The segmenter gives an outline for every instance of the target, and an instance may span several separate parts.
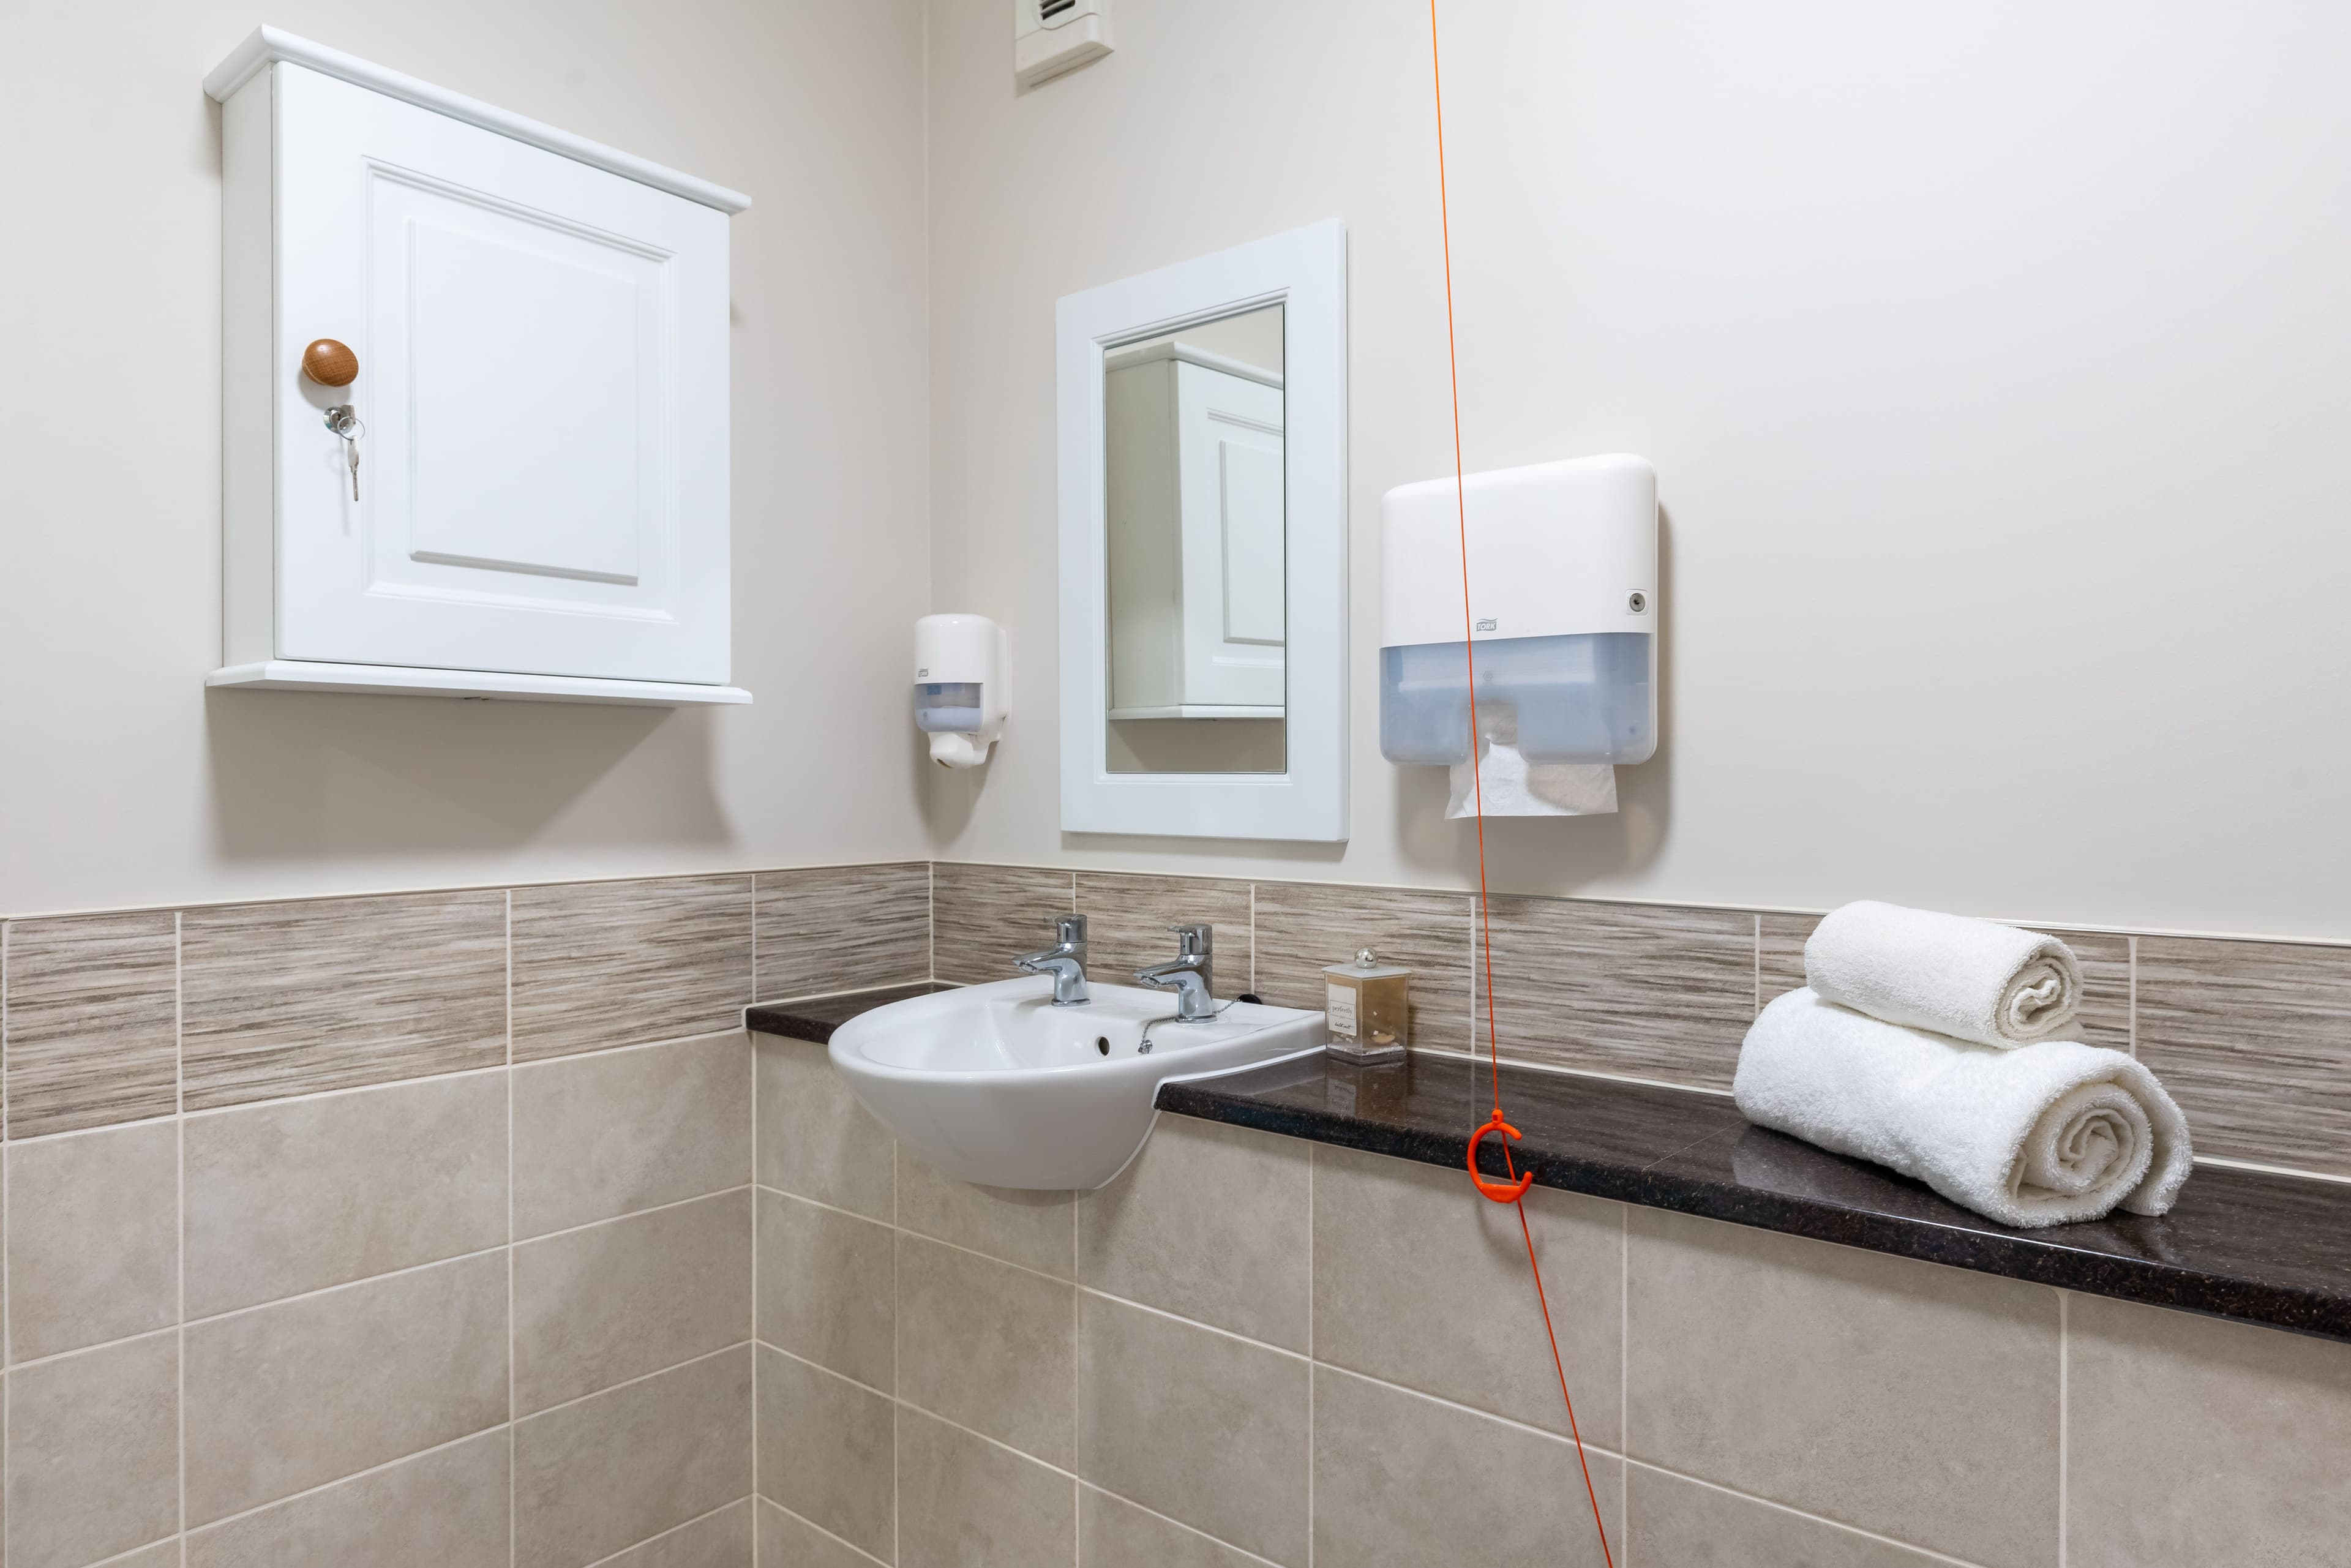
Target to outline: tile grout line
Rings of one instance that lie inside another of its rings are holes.
[[[1073,1542],[1079,1568],[1082,1568],[1082,1481],[1079,1478],[1084,1460],[1081,1435],[1083,1407],[1083,1302],[1074,1287],[1081,1263],[1083,1194],[1073,1194],[1071,1205],[1071,1279],[1073,1287],[1071,1299],[1072,1333],[1071,1382],[1072,1406],[1071,1446],[1073,1498]]]
[[[1809,1511],[1755,1493],[1744,1491],[1719,1482],[1649,1461],[1626,1458],[1621,1460],[1625,1466],[1665,1476],[1779,1513],[1802,1519],[1838,1533],[1876,1542],[1953,1568],[1984,1568],[1978,1563],[1922,1545]]]
[[[509,1479],[509,1564],[518,1559],[518,1431],[517,1415],[517,1394],[515,1265],[515,1239],[514,1005],[513,889],[504,889],[504,920],[505,1086],[507,1103],[507,1233],[506,1240],[508,1386],[507,1441]]]
[[[583,1568],[610,1568],[622,1559],[647,1547],[673,1537],[717,1517],[728,1510],[747,1501],[751,1506],[755,1543],[758,1520],[758,1498],[754,1493],[731,1500],[690,1519],[682,1521],[607,1556],[594,1560]]]
[[[1273,1561],[1175,1517],[1136,1501],[1133,1499],[1080,1477],[1075,1479],[1081,1492],[1091,1491],[1113,1500],[1142,1513],[1173,1526],[1188,1535],[1210,1542],[1255,1564],[1264,1564],[1266,1568],[1281,1568]]]
[[[903,1148],[893,1137],[891,1143],[891,1254],[892,1347],[891,1392],[892,1448],[891,1482],[892,1524],[890,1561],[895,1564],[903,1555],[902,1511],[904,1490],[901,1469],[903,1452],[903,1424],[897,1396],[903,1382],[900,1364],[900,1337],[902,1322],[900,1309],[899,1239],[902,1235],[899,1167]]]
[[[2127,1011],[2128,1053],[2136,1060],[2139,1055],[2139,1042],[2137,1030],[2138,976],[2138,936],[2131,935],[2126,938],[2128,952],[2128,998]]]
[[[179,1559],[184,1568],[187,1554],[188,1503],[186,1300],[187,1264],[184,1031],[183,921],[180,911],[174,911],[174,1032],[175,1228],[177,1246],[177,1278],[176,1324],[178,1518]]]
[[[884,1568],[892,1568],[888,1563],[795,1511],[769,1500],[755,1499],[755,1511],[760,1503],[772,1508],[829,1541],[835,1542],[859,1558]],[[770,1565],[770,1568],[782,1568],[782,1565]]]
[[[759,1466],[760,1453],[760,1358],[756,1348],[758,1338],[762,1283],[759,1267],[760,1194],[760,1095],[759,1046],[755,1039],[749,1040],[750,1106],[749,1155],[751,1246],[751,1326],[755,1347],[751,1357],[749,1452],[753,1504],[754,1568],[758,1568],[760,1508],[764,1494]]]
[[[6,1061],[8,1054],[8,955],[14,923],[0,921],[0,1367],[13,1360],[11,1306],[13,1299],[8,1272],[5,1241],[5,1218],[8,1200],[7,1166],[14,1163],[5,1143],[9,1111]],[[9,1427],[10,1385],[0,1375],[0,1499],[5,1499],[6,1476],[5,1437]],[[5,1520],[0,1520],[0,1568],[4,1568],[6,1553]],[[175,1014],[176,1009],[176,940],[175,936]]]
[[[2057,1473],[2057,1568],[2067,1568],[2069,1521],[2070,1296],[2068,1292],[2058,1290],[2058,1402],[2059,1406]]]
[[[514,1250],[504,1243],[494,1243],[452,1256],[426,1260],[378,1273],[208,1313],[196,1318],[30,1358],[8,1369],[12,1372],[45,1366],[123,1345],[243,1317],[434,1270],[473,1262]],[[651,1215],[743,1194],[754,1195],[761,1189],[745,1185],[529,1238],[523,1245],[561,1238]]]

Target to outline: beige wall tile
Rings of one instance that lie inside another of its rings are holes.
[[[189,1524],[205,1523],[500,1424],[507,1414],[507,1259],[494,1252],[393,1275],[193,1325],[186,1332],[186,1496]]]
[[[1416,1568],[1453,1562],[1597,1568],[1605,1562],[1576,1450],[1570,1443],[1511,1428],[1476,1414],[1326,1368],[1316,1368],[1314,1417],[1314,1561],[1317,1568]],[[1588,1454],[1590,1475],[1612,1544],[1621,1540],[1619,1461],[1605,1454]]]
[[[1928,1568],[1950,1562],[1719,1489],[1636,1465],[1627,1475],[1625,1532],[1617,1552],[1620,1561],[1686,1568]]]
[[[500,1064],[506,1056],[506,901],[501,892],[475,892],[251,904],[186,911],[182,922],[183,1094],[185,1109],[193,1111]]]
[[[168,1120],[7,1145],[7,1221],[5,1226],[10,1351],[13,1361],[23,1362],[166,1327],[179,1321],[178,1127]]]
[[[747,1344],[517,1422],[515,1429],[515,1568],[572,1568],[593,1563],[724,1506],[751,1492],[751,1348]]]
[[[1741,1040],[1754,1016],[1755,917],[1746,912],[1604,904],[1504,895],[1495,899],[1492,912],[1493,979],[1501,1053],[1505,1058],[1702,1088],[1728,1089]]]
[[[17,1568],[78,1568],[173,1534],[179,1521],[179,1354],[176,1335],[167,1332],[15,1370],[7,1375],[6,1513],[7,1560]]]
[[[933,868],[934,972],[938,979],[970,983],[1014,977],[1013,957],[1051,945],[1053,917],[1074,909],[1073,873],[1063,871],[938,862]]]
[[[893,1232],[885,1225],[764,1189],[758,1195],[757,1322],[759,1340],[887,1393],[894,1389],[895,1284]]]
[[[2073,1296],[2068,1302],[2068,1563],[2072,1568],[2133,1568],[2153,1563],[2296,1564],[2298,1568],[2341,1568],[2351,1563],[2351,1477],[2342,1459],[2351,1449],[2351,1346],[2094,1297]]]
[[[1074,1286],[946,1246],[902,1234],[898,1250],[898,1394],[908,1402],[1064,1469],[1071,1464],[1076,1317]]]
[[[1309,1347],[1312,1145],[1296,1139],[1182,1117],[1162,1117],[1134,1162],[1109,1186],[1083,1195],[1079,1205],[1079,1281],[1092,1288],[1302,1353]]]
[[[915,1411],[903,1412],[898,1440],[899,1502],[899,1568],[964,1568],[969,1564],[1019,1563],[1024,1568],[1075,1568],[1076,1546],[1075,1482],[1062,1474]]]
[[[124,1555],[106,1560],[100,1568],[182,1568],[182,1543],[180,1538],[174,1537]]]
[[[769,1568],[867,1568],[875,1559],[855,1550],[763,1498],[757,1502],[758,1512],[758,1562]]]
[[[893,985],[925,979],[930,975],[930,867],[925,862],[902,863],[760,873],[757,878],[758,939],[756,996],[760,998],[779,998]]]
[[[894,1440],[896,1408],[888,1398],[764,1346],[758,1349],[758,1494],[885,1563],[894,1561]]]
[[[831,1066],[823,1045],[757,1036],[758,1178],[762,1185],[877,1219],[889,1220],[894,1210],[894,1140],[858,1104],[844,1078]]]
[[[638,1547],[608,1560],[597,1568],[753,1568],[755,1548],[756,1500],[747,1496],[717,1511],[667,1532]]]
[[[187,1309],[191,1316],[209,1315],[494,1247],[507,1239],[507,1083],[503,1072],[451,1077],[197,1115],[185,1122]]]
[[[2083,983],[2076,1033],[2086,1043],[2128,1051],[2132,1049],[2132,956],[2130,936],[2105,933],[2054,932],[2077,955]]]
[[[509,1437],[501,1427],[192,1533],[187,1540],[186,1568],[507,1568],[509,1531]]]
[[[513,1255],[514,1396],[517,1415],[535,1412],[749,1340],[752,1317],[752,1206],[748,1187],[517,1245]]]
[[[1316,1150],[1313,1281],[1315,1299],[1314,1347],[1318,1359],[1564,1435],[1570,1425],[1550,1370],[1550,1353],[1514,1209],[1472,1199],[1464,1172],[1324,1146]],[[1578,1422],[1585,1437],[1618,1448],[1623,1443],[1621,1387],[1623,1211],[1612,1203],[1537,1187],[1525,1199]]]
[[[1803,954],[1804,945],[1823,916],[1812,915],[1764,914],[1759,916],[1758,980],[1760,1008],[1781,994],[1807,985]]]
[[[1309,1367],[1301,1359],[1105,1298],[1081,1297],[1078,1473],[1088,1481],[1250,1552],[1287,1565],[1305,1563],[1309,1525]]]
[[[751,1047],[748,1034],[732,1031],[697,1039],[570,1058],[518,1068],[514,1071],[515,1234],[526,1238],[731,1188],[748,1180],[751,1169]]]
[[[172,1113],[178,1096],[177,916],[168,912],[13,921],[5,928],[7,1105],[7,1137],[23,1138]]]
[[[1410,967],[1411,1043],[1425,1048],[1463,1051],[1470,1045],[1471,898],[1468,894],[1333,884],[1259,883],[1255,889],[1255,991],[1270,1003],[1320,1010],[1325,1006],[1324,966],[1351,961],[1359,948],[1369,945],[1384,960]]]
[[[2197,1153],[2346,1176],[2351,1174],[2351,948],[2145,936],[2138,943],[2137,1038],[2139,1057],[2163,1082],[2189,1115]]]
[[[1166,962],[1176,956],[1176,939],[1169,928],[1176,924],[1207,923],[1213,925],[1214,994],[1228,998],[1252,990],[1251,884],[1238,881],[1081,872],[1076,875],[1076,909],[1089,918],[1089,975],[1105,984],[1134,985],[1135,970]]]
[[[1080,1561],[1088,1568],[1255,1568],[1261,1561],[1097,1489],[1080,1484]]]
[[[1076,1193],[987,1187],[966,1183],[939,1172],[901,1145],[896,1158],[897,1222],[905,1228],[1061,1278],[1073,1278]]]
[[[1630,1210],[1626,1379],[1632,1457],[1994,1568],[2045,1564],[2053,1552],[2058,1507],[2058,1313],[2056,1293],[2043,1287],[1657,1211]]]
[[[521,888],[512,891],[514,1060],[519,1062],[611,1046],[638,1044],[709,1033],[735,1027],[751,998],[752,883],[749,875],[665,878]]]

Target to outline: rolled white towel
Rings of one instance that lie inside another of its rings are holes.
[[[1823,998],[1884,1019],[2001,1049],[2064,1037],[2074,1021],[2081,989],[2075,955],[2056,937],[1991,922],[1862,900],[1841,907],[1823,918],[1805,945],[1808,986]]]
[[[2046,1041],[2004,1051],[1928,1034],[1834,1006],[1806,988],[1780,996],[1764,1009],[1745,1038],[1734,1081],[1735,1102],[1750,1122],[1909,1175],[1955,1202],[2008,1225],[2029,1228],[2100,1218],[2118,1206],[2145,1216],[2167,1213],[2191,1168],[2191,1153],[2185,1118],[2154,1076],[2128,1054],[2071,1041]]]

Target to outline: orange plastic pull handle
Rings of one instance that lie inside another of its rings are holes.
[[[1501,1111],[1497,1107],[1489,1122],[1479,1127],[1469,1142],[1467,1157],[1468,1171],[1479,1193],[1490,1201],[1501,1204],[1518,1203],[1531,1185],[1532,1171],[1520,1173],[1514,1183],[1491,1181],[1482,1176],[1477,1165],[1479,1143],[1489,1134],[1499,1132],[1513,1143],[1520,1138],[1520,1131],[1503,1120]]]

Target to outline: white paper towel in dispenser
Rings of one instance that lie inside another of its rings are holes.
[[[1391,762],[1454,768],[1456,801],[1447,815],[1473,815],[1470,766],[1482,758],[1488,815],[1571,815],[1614,810],[1613,766],[1645,761],[1656,747],[1657,532],[1655,471],[1639,456],[1613,455],[1491,472],[1401,486],[1384,497],[1382,514],[1381,747]],[[1468,643],[1475,643],[1479,729],[1472,757]],[[1465,641],[1464,538],[1468,565]]]
[[[1500,734],[1481,702],[1479,715],[1482,735],[1478,764],[1456,763],[1450,768],[1447,818],[1584,815],[1614,813],[1618,807],[1613,765],[1530,761],[1516,743],[1516,727],[1509,706],[1498,706]]]

